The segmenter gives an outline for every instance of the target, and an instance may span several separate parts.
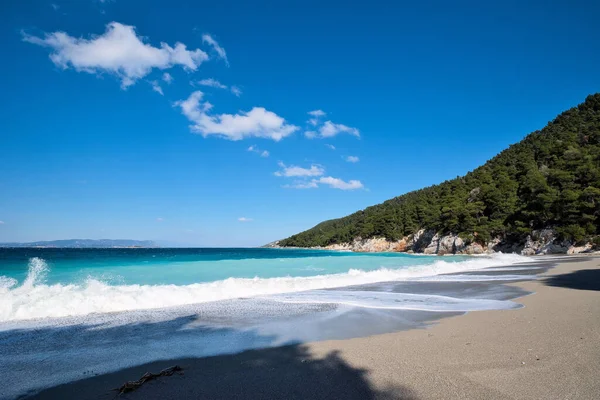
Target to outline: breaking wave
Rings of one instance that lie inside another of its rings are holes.
[[[438,275],[474,271],[493,266],[505,266],[529,260],[521,256],[500,254],[489,257],[476,257],[465,261],[455,262],[437,260],[431,264],[398,268],[382,268],[371,271],[351,269],[344,273],[303,277],[247,278],[230,278],[213,282],[197,283],[186,285],[110,285],[98,279],[89,278],[82,284],[47,284],[43,282],[50,268],[42,258],[30,258],[27,277],[20,286],[15,279],[0,276],[0,322],[73,316],[82,316],[91,314],[154,309],[241,298],[277,295],[381,282],[423,279],[437,280]],[[355,296],[351,305],[369,307],[378,307],[378,303]],[[478,280],[478,275],[455,276],[451,279]],[[299,294],[298,301],[302,301],[305,295]],[[481,274],[480,279],[490,279]],[[339,299],[342,304],[348,300]],[[287,301],[294,301],[288,296]]]

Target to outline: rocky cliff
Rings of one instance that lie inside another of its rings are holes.
[[[486,254],[498,252],[513,253],[525,255],[558,254],[571,254],[588,253],[595,250],[595,246],[591,243],[580,245],[566,241],[558,241],[556,232],[552,229],[534,230],[524,243],[510,243],[499,238],[492,240],[484,245],[476,242],[468,242],[457,235],[452,234],[446,235],[440,235],[432,231],[420,230],[414,234],[405,237],[397,241],[389,241],[384,238],[372,238],[366,239],[356,238],[350,243],[334,244],[320,248],[331,250],[341,250],[359,252],[394,252],[417,253],[433,255],[463,254],[468,255]]]

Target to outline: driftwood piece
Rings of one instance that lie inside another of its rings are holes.
[[[177,372],[178,373],[182,374],[183,368],[177,365],[164,369],[158,373],[146,372],[139,380],[135,381],[128,381],[118,388],[112,389],[122,394],[127,393],[136,390],[148,381],[150,381],[162,376],[170,376]]]

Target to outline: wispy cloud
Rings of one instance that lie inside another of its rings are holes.
[[[356,163],[360,161],[359,157],[355,156],[348,156],[344,159],[348,162],[352,163]]]
[[[226,53],[225,49],[221,47],[213,37],[209,34],[205,34],[201,36],[204,43],[205,42],[212,46],[215,52],[217,53],[218,57],[224,60],[227,66],[229,66],[229,64]]]
[[[240,97],[242,93],[242,91],[239,87],[235,86],[231,86],[230,90],[235,96]]]
[[[42,37],[34,36],[22,31],[23,41],[53,49],[50,58],[55,65],[64,69],[73,68],[77,71],[95,74],[108,73],[115,75],[121,80],[122,87],[126,88],[147,75],[155,68],[163,70],[178,65],[189,71],[196,71],[201,63],[209,59],[208,54],[199,49],[188,50],[185,44],[178,42],[172,47],[162,42],[159,48],[143,42],[143,37],[138,36],[134,27],[111,21],[107,26],[104,34],[93,36],[89,39],[73,37],[64,32],[47,33]]]
[[[329,176],[325,177],[321,176],[321,177],[308,180],[298,180],[290,184],[286,184],[282,186],[283,188],[298,189],[308,189],[317,188],[321,185],[325,185],[335,189],[344,190],[355,190],[364,188],[364,186],[359,180],[355,180],[345,181],[341,179]]]
[[[190,129],[194,132],[206,137],[213,135],[235,141],[250,137],[268,138],[277,141],[290,135],[297,131],[298,127],[287,123],[285,119],[272,112],[260,107],[254,107],[250,111],[233,114],[211,114],[212,104],[203,100],[203,92],[195,91],[185,100],[178,101],[174,104],[181,108],[182,112],[192,123]]]
[[[152,90],[160,94],[160,95],[164,95],[163,91],[160,85],[159,85],[158,81],[154,80],[155,81],[151,81],[150,83],[152,87]]]
[[[222,84],[222,83],[215,79],[211,78],[206,78],[208,79],[204,79],[197,81],[198,84],[204,86],[222,89],[227,89],[227,86]]]
[[[323,176],[325,172],[324,168],[318,165],[312,165],[308,168],[299,167],[294,165],[290,166],[286,166],[282,161],[277,164],[282,168],[280,171],[275,172],[275,175],[281,177],[296,178],[293,183],[286,184],[282,186],[283,188],[296,189],[310,189],[317,188],[321,185],[325,185],[335,189],[344,190],[353,190],[365,188],[359,180],[351,180],[347,181],[329,176]]]
[[[283,169],[274,173],[276,176],[285,177],[306,177],[319,176],[323,175],[325,170],[320,166],[312,164],[309,168],[304,168],[292,165],[293,166],[287,166],[282,162],[277,163]]]
[[[248,147],[247,151],[256,153],[260,155],[261,157],[265,158],[269,157],[270,154],[269,151],[265,150],[260,150],[258,146],[254,145]]]
[[[162,80],[168,84],[172,83],[174,79],[170,73],[166,72],[162,75]]]
[[[320,121],[320,117],[322,117],[326,115],[326,113],[320,109],[318,110],[309,111],[308,114],[312,116],[314,118],[311,118],[307,121],[310,125],[314,126],[318,125]]]
[[[1,225],[5,224],[5,222],[0,220],[0,225]]]
[[[50,4],[52,8],[56,11],[58,11],[60,8],[60,6],[54,3],[52,3]]]
[[[342,133],[347,133],[359,137],[360,133],[358,129],[341,124],[336,124],[329,120],[328,120],[321,124],[321,118],[327,115],[323,110],[318,109],[307,112],[312,118],[308,119],[307,123],[315,128],[313,128],[305,132],[305,136],[310,139],[319,137],[322,138],[330,138]]]
[[[191,82],[192,86],[196,84],[203,86],[221,89],[227,90],[228,88],[236,97],[240,97],[242,93],[241,89],[239,87],[235,86],[228,87],[228,86],[215,79],[211,78],[206,78],[208,79],[203,79],[195,82]]]
[[[325,146],[332,150],[336,150],[336,147],[333,145],[329,144],[325,144]]]
[[[334,178],[329,176],[330,177],[322,177],[316,182],[327,185],[333,188],[343,190],[352,190],[361,189],[365,186],[358,180],[351,180],[347,182],[342,180],[338,178]]]
[[[157,217],[156,220],[158,222],[163,222],[164,220],[165,219],[161,217]]]
[[[342,124],[336,124],[330,121],[326,121],[319,129],[320,137],[325,138],[333,137],[341,133],[347,133],[359,137],[360,135],[359,130]]]
[[[249,222],[253,221],[253,218],[241,217],[237,219],[239,220],[237,221],[242,222]]]

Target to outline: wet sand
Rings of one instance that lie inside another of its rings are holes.
[[[232,355],[156,362],[78,381],[46,390],[33,397],[37,399],[114,399],[117,393],[111,390],[130,380],[139,379],[146,371],[156,372],[176,364],[184,367],[184,374],[161,378],[145,384],[136,391],[117,397],[125,399],[306,399],[329,398],[362,399],[597,399],[600,395],[600,259],[593,257],[549,258],[548,263],[559,263],[536,281],[515,283],[511,285],[536,293],[516,300],[526,307],[514,310],[479,311],[443,319],[433,327],[353,339],[319,342],[261,350],[254,350]]]

